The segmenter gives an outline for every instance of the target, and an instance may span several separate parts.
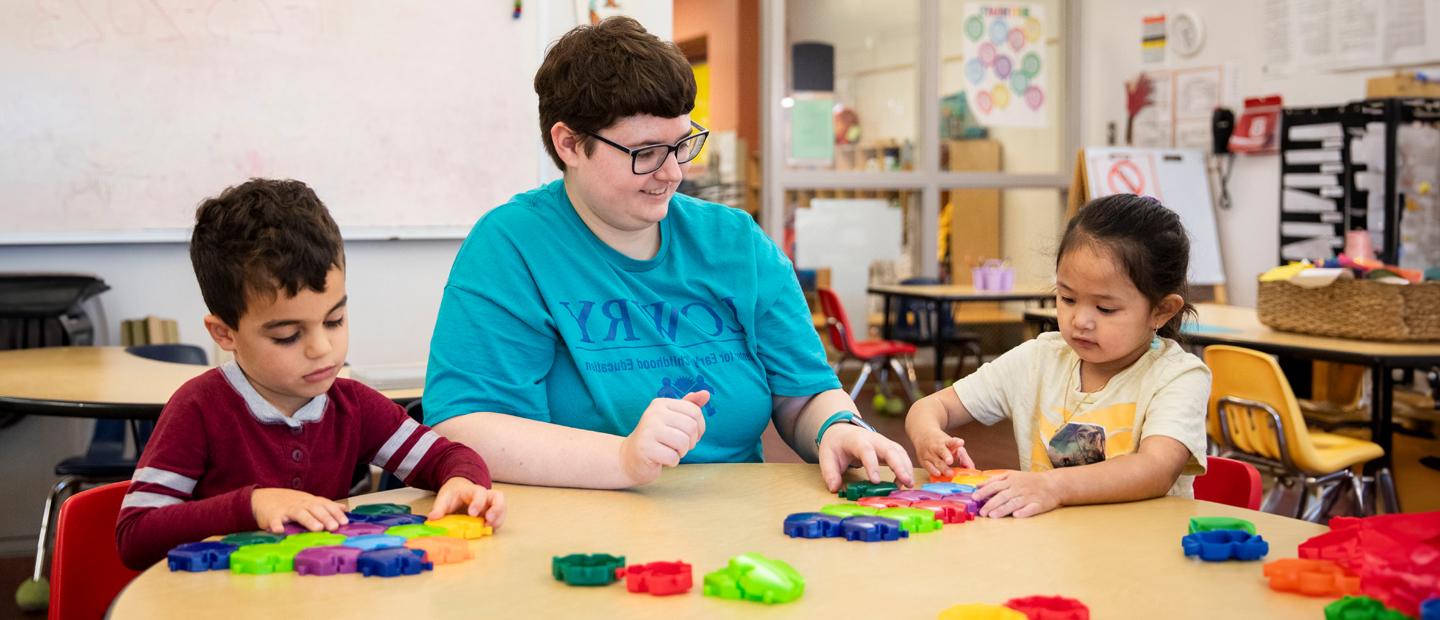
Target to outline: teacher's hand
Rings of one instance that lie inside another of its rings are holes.
[[[702,409],[711,396],[708,391],[692,392],[681,399],[656,398],[650,402],[632,433],[622,441],[620,455],[625,472],[638,486],[655,480],[663,467],[674,467],[699,441],[707,428]]]
[[[897,443],[878,433],[850,424],[835,424],[825,432],[819,447],[819,462],[823,480],[831,492],[837,492],[842,484],[842,473],[853,463],[860,462],[869,481],[876,483],[881,481],[879,465],[882,461],[893,470],[897,484],[902,487],[913,487],[913,465],[906,451]]]

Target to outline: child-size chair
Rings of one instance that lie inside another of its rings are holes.
[[[953,306],[946,302],[939,302],[920,298],[900,296],[893,303],[887,303],[885,322],[886,321],[891,339],[919,346],[931,344],[937,329],[947,346],[958,352],[954,380],[958,380],[963,374],[967,355],[975,359],[974,369],[983,364],[979,333],[965,329],[955,321]],[[931,277],[915,277],[902,280],[901,285],[939,285],[941,280]],[[939,318],[939,325],[931,325],[932,316]]]
[[[1206,473],[1194,479],[1193,487],[1195,499],[1214,502],[1254,510],[1259,510],[1263,487],[1259,471],[1252,465],[1243,461],[1217,456],[1207,457]]]
[[[879,385],[883,389],[889,369],[893,369],[902,386],[905,397],[911,402],[918,398],[913,361],[914,346],[906,343],[879,339],[858,340],[854,338],[854,331],[838,296],[830,289],[821,288],[817,290],[832,346],[842,354],[834,365],[837,374],[844,362],[853,357],[864,364],[856,382],[850,391],[851,398],[856,399],[872,372],[880,370]]]
[[[48,620],[97,620],[104,617],[113,599],[139,573],[124,566],[120,559],[116,542],[115,527],[122,502],[130,483],[122,480],[72,495],[61,507],[57,528],[53,566],[51,573],[51,596]]]
[[[1300,483],[1302,492],[1294,514],[1318,523],[1341,488],[1348,483],[1360,512],[1367,513],[1366,490],[1377,486],[1388,511],[1395,511],[1396,502],[1393,481],[1387,469],[1380,470],[1375,478],[1356,475],[1352,470],[1357,466],[1383,456],[1384,452],[1378,444],[1345,436],[1311,431],[1307,428],[1289,383],[1273,358],[1257,351],[1225,345],[1213,345],[1204,350],[1205,361],[1213,373],[1208,425],[1210,437],[1220,446],[1220,455],[1250,462],[1275,475],[1278,481],[1263,505],[1272,511],[1285,487]]]

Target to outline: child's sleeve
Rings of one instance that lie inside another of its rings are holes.
[[[257,529],[251,506],[252,485],[204,499],[193,499],[194,488],[205,471],[208,447],[199,408],[190,401],[182,401],[174,406],[167,405],[133,475],[129,489],[123,500],[116,527],[117,544],[123,563],[134,570],[142,570],[166,557],[169,550],[181,544],[203,540],[207,537]]]
[[[782,396],[809,396],[841,386],[826,357],[826,353],[812,322],[811,314],[799,285],[792,262],[751,220],[749,224],[756,253],[756,273],[761,292],[757,301],[754,338],[759,359],[773,393]]]
[[[1196,358],[1186,354],[1193,363],[1189,363],[1173,377],[1163,383],[1151,399],[1142,424],[1141,439],[1152,436],[1166,436],[1180,442],[1190,451],[1191,456],[1181,475],[1199,475],[1204,473],[1206,466],[1205,458],[1207,446],[1206,423],[1211,384],[1210,370]]]
[[[357,384],[356,396],[363,419],[363,458],[401,479],[408,486],[435,491],[447,480],[454,477],[464,478],[489,489],[492,483],[488,468],[483,459],[472,448],[444,438],[430,428],[411,419],[400,406],[373,390]]]
[[[974,420],[989,426],[1009,417],[1014,393],[1025,388],[1031,383],[1030,379],[1033,375],[1039,349],[1038,341],[1032,339],[1015,347],[963,378],[952,386],[964,407]]]

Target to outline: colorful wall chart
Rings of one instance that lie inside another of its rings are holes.
[[[1045,49],[1045,18],[1043,6],[1035,4],[1008,4],[966,3],[964,14],[964,44],[966,91],[971,107],[981,124],[991,126],[1044,127],[1047,123],[1046,102],[1050,92],[1047,82],[1049,73]]]

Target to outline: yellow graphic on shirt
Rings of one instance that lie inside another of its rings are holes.
[[[1132,402],[1118,404],[1074,414],[1062,407],[1057,407],[1053,416],[1037,411],[1032,429],[1032,451],[1030,466],[1031,471],[1041,471],[1062,467],[1090,464],[1133,452],[1135,445],[1134,433],[1136,404]]]

